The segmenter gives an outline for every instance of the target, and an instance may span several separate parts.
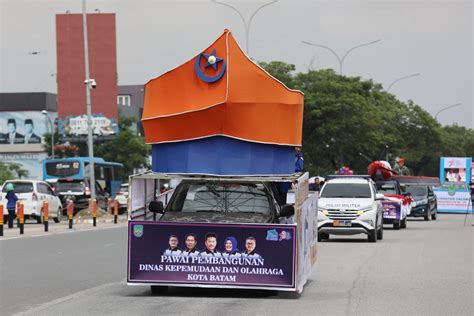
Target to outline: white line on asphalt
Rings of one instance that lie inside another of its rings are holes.
[[[92,230],[98,231],[108,229],[120,228],[127,227],[124,225],[119,225],[121,226],[116,226],[97,228],[89,228],[78,230],[71,230],[60,232],[54,232],[50,234],[44,234],[26,235],[22,236],[2,237],[0,238],[0,242],[8,240],[18,239],[22,238],[43,237],[53,236],[63,234],[65,234],[79,232],[93,231]]]
[[[126,285],[126,278],[125,278],[118,282],[116,282],[103,284],[95,287],[80,291],[64,297],[57,299],[51,301],[29,309],[23,312],[17,313],[13,315],[35,315],[41,312],[54,306],[65,302],[71,300],[86,296],[90,293],[99,290],[101,290],[113,285]]]

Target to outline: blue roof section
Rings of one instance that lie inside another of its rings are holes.
[[[294,147],[290,146],[274,145],[248,142],[223,136],[214,136],[214,137],[182,142],[156,144],[152,146],[152,168],[153,172],[188,174],[229,175],[286,175],[294,173],[295,163]]]
[[[61,158],[49,159],[45,160],[45,163],[52,162],[57,162],[72,161],[89,162],[89,157],[69,157],[65,158]],[[93,157],[93,162],[96,163],[105,163],[110,164],[123,166],[123,164],[115,162],[110,162],[106,161],[102,158],[98,157]]]

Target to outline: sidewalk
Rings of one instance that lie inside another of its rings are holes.
[[[127,225],[127,219],[126,215],[120,215],[118,218],[118,223],[114,224],[113,219],[97,219],[97,225],[94,227],[91,219],[77,221],[79,220],[74,219],[73,228],[69,230],[69,222],[65,219],[60,223],[55,223],[51,220],[48,227],[49,232],[44,232],[44,224],[37,224],[35,220],[30,220],[25,223],[24,228],[24,234],[20,236],[20,230],[17,225],[15,220],[14,228],[8,230],[8,225],[4,223],[4,236],[0,236],[0,241],[4,240],[21,238],[45,236],[59,234],[76,232],[80,231],[95,230],[106,229],[118,227],[123,227]]]

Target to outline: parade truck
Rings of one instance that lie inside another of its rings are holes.
[[[281,290],[301,293],[312,272],[317,256],[317,195],[308,195],[308,173],[295,172],[295,147],[301,146],[303,110],[303,93],[289,89],[262,69],[243,53],[230,32],[226,31],[206,49],[184,64],[148,82],[145,87],[145,97],[142,121],[146,140],[152,147],[152,170],[129,178],[127,285],[150,286],[152,293],[162,293],[170,286]],[[289,191],[294,192],[291,199],[286,200]]]

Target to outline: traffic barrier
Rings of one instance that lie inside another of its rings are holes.
[[[24,234],[24,206],[23,202],[17,202],[17,224],[20,230],[20,234]]]
[[[48,232],[49,226],[48,228],[49,214],[49,205],[48,201],[44,201],[43,204],[43,215],[44,231],[47,232]]]
[[[114,208],[113,212],[114,218],[114,224],[117,224],[118,222],[118,201],[116,198],[114,201]]]
[[[112,216],[112,198],[108,198],[107,201],[107,214],[111,214]]]
[[[3,236],[3,231],[4,219],[3,210],[4,212],[3,204],[4,203],[0,203],[0,236]]]
[[[73,218],[74,206],[74,202],[72,200],[68,199],[67,202],[67,212],[69,223],[69,229],[72,229],[73,227]]]
[[[93,224],[94,228],[96,225],[97,209],[97,200],[95,199],[93,200],[92,201],[92,210]]]

